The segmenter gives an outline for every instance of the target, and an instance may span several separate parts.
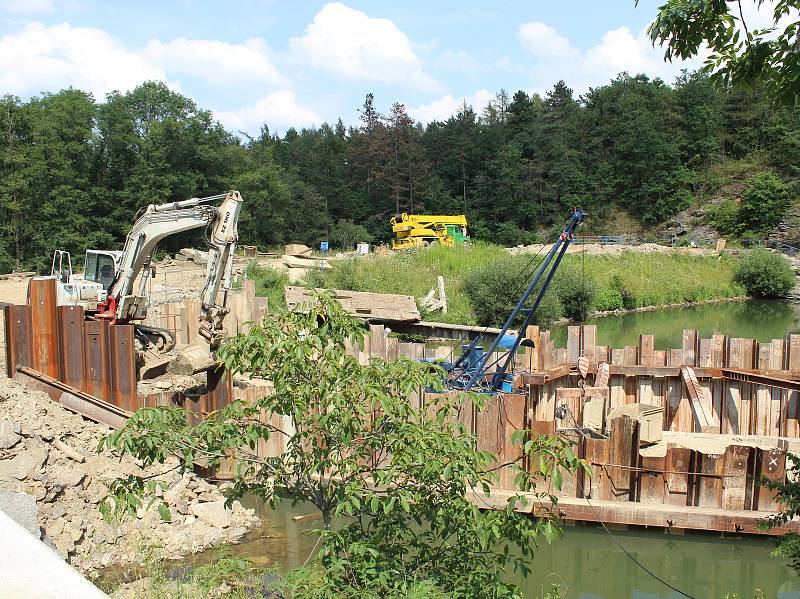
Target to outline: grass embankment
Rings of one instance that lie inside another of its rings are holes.
[[[590,279],[596,283],[597,291],[593,308],[598,311],[675,304],[728,298],[743,295],[744,289],[734,281],[735,260],[728,257],[706,257],[673,253],[645,253],[626,251],[616,256],[601,256],[570,254],[565,256],[558,276]],[[508,271],[518,273],[531,261],[532,255],[511,256],[500,246],[474,242],[470,247],[451,247],[435,246],[428,249],[408,251],[385,257],[373,256],[351,260],[331,261],[333,269],[322,273],[313,272],[308,282],[311,286],[383,293],[405,294],[420,298],[436,285],[437,275],[444,275],[449,314],[424,315],[427,319],[462,324],[479,324],[470,301],[464,291],[464,282],[474,270],[509,261],[514,263]],[[523,282],[514,280],[507,283],[522,291]]]

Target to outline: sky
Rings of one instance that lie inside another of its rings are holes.
[[[393,102],[403,102],[412,118],[423,123],[449,117],[465,102],[480,111],[499,89],[544,94],[561,78],[578,94],[610,81],[618,72],[643,73],[672,82],[682,68],[698,68],[700,61],[665,63],[662,48],[653,48],[644,31],[664,0],[659,0],[575,0],[503,0],[476,2],[468,0],[388,0],[327,2],[303,0],[130,0],[0,0],[0,95],[11,94],[24,98],[73,86],[90,92],[101,102],[110,91],[127,91],[146,80],[161,80],[210,111],[231,131],[256,135],[264,122],[275,132],[343,119],[346,124],[355,123],[366,93],[374,92],[377,108],[386,113]]]

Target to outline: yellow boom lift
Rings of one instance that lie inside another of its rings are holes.
[[[439,243],[450,246],[468,241],[466,216],[462,215],[447,216],[439,215],[411,215],[404,213],[391,219],[392,228],[396,236],[391,246],[394,250],[424,247],[435,243]]]

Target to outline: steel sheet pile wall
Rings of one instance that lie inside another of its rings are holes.
[[[43,277],[31,279],[29,286],[29,303],[25,305],[6,305],[4,309],[7,373],[9,377],[18,377],[21,369],[27,369],[26,377],[41,375],[42,380],[59,382],[62,392],[68,392],[75,396],[86,394],[126,411],[136,409],[136,372],[132,325],[110,325],[107,320],[86,321],[81,306],[56,306],[56,280]]]

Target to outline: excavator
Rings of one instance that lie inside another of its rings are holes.
[[[50,274],[57,279],[57,304],[62,305],[81,305],[89,318],[106,319],[115,323],[134,323],[140,357],[163,355],[176,347],[172,331],[136,323],[146,317],[149,300],[148,281],[151,275],[153,255],[157,245],[165,237],[205,226],[209,253],[204,285],[200,293],[201,303],[199,333],[208,343],[211,352],[215,351],[224,337],[223,320],[228,311],[227,303],[238,236],[237,225],[243,199],[238,191],[232,190],[225,194],[161,204],[150,204],[139,212],[121,251],[87,249],[83,277],[73,274],[70,254],[62,250],[55,250]],[[221,286],[223,291],[221,305],[216,302]],[[210,205],[221,200],[219,206]]]

